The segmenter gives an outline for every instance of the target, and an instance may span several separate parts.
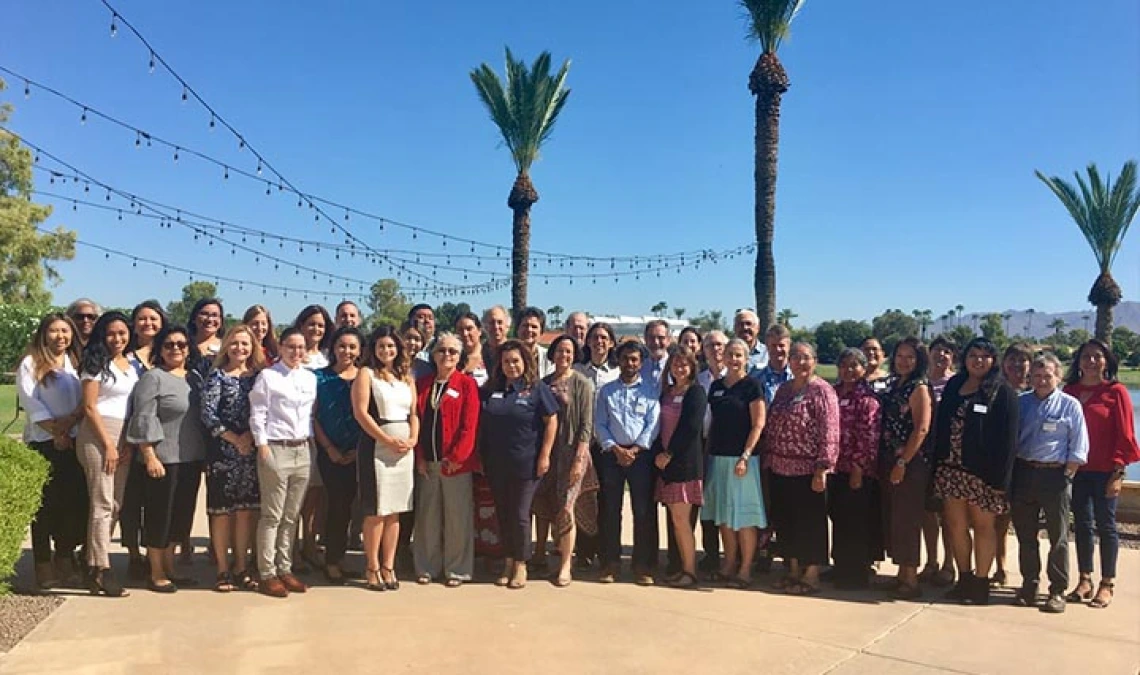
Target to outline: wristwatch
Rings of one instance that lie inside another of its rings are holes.
[[[906,467],[908,463],[903,457],[900,456],[896,459],[895,466],[902,468]]]

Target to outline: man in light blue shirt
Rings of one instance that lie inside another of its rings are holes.
[[[1054,354],[1044,353],[1033,360],[1030,373],[1031,390],[1019,396],[1019,431],[1017,453],[1011,490],[1011,514],[1019,544],[1019,558],[1023,584],[1015,599],[1020,606],[1035,606],[1041,569],[1038,536],[1040,514],[1044,512],[1050,548],[1047,558],[1049,586],[1049,598],[1039,609],[1048,613],[1063,613],[1066,606],[1064,592],[1068,585],[1069,561],[1067,546],[1072,478],[1079,466],[1087,462],[1089,443],[1081,402],[1058,389],[1061,382],[1061,364]]]
[[[596,434],[602,449],[596,469],[600,483],[600,529],[602,572],[599,581],[612,584],[620,570],[622,510],[625,486],[628,482],[634,521],[634,542],[632,559],[636,581],[641,585],[652,585],[658,550],[658,531],[657,510],[653,499],[654,481],[654,465],[649,450],[658,432],[659,408],[659,389],[642,376],[642,346],[634,341],[627,341],[616,347],[621,377],[604,385],[598,392],[594,419]]]
[[[767,331],[765,337],[767,360],[767,364],[760,369],[751,371],[750,376],[758,380],[762,385],[767,405],[770,405],[778,388],[784,383],[791,379],[791,372],[788,362],[791,344],[791,334],[788,328],[781,324],[773,324]]]
[[[652,384],[660,390],[664,368],[669,355],[669,349],[672,344],[672,337],[668,323],[662,319],[656,319],[647,323],[644,330],[644,342],[649,354],[644,359],[641,372],[642,379]]]
[[[763,342],[759,339],[760,323],[757,314],[751,309],[739,309],[734,316],[734,336],[744,341],[749,346],[749,372],[757,371],[768,365],[768,353]]]

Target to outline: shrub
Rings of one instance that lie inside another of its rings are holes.
[[[0,373],[11,372],[15,370],[42,316],[49,311],[49,308],[9,304],[0,304]]]
[[[49,475],[49,462],[26,445],[16,440],[0,436],[0,595],[6,594],[9,588],[6,582],[14,573],[28,527],[40,506],[43,487]]]

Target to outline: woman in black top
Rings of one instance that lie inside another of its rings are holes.
[[[997,348],[987,338],[974,338],[964,351],[961,372],[947,383],[939,406],[936,429],[934,494],[944,500],[944,516],[951,535],[950,543],[961,578],[947,596],[971,604],[987,604],[989,600],[989,574],[996,552],[995,516],[1008,511],[1007,491],[1015,457],[1018,429],[1017,393],[1002,380]]]
[[[516,589],[524,587],[527,580],[527,564],[532,552],[531,517],[532,501],[541,479],[550,468],[550,457],[556,435],[558,404],[549,386],[539,379],[534,351],[518,340],[509,340],[500,347],[494,373],[481,392],[482,405],[478,435],[484,470],[492,489],[506,557],[504,570],[495,584]]]
[[[696,384],[697,361],[692,351],[680,346],[668,358],[664,370],[670,374],[672,384],[663,390],[661,398],[660,431],[652,449],[656,456],[655,463],[661,474],[657,481],[656,499],[667,506],[680,559],[681,572],[667,580],[677,587],[689,588],[697,585],[693,510],[703,504],[702,465],[702,430],[707,404],[707,398],[703,388]]]

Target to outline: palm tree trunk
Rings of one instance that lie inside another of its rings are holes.
[[[760,335],[775,321],[776,285],[773,245],[775,222],[775,193],[778,169],[779,118],[782,94],[787,91],[789,84],[785,70],[774,53],[764,53],[759,58],[749,78],[749,87],[755,98],[755,167],[754,171],[756,250],[754,285],[756,309],[760,324]]]
[[[530,220],[530,207],[539,200],[539,196],[526,172],[520,172],[517,176],[508,199],[508,206],[513,211],[512,234],[512,265],[511,302],[512,318],[515,322],[527,304],[529,268]]]

